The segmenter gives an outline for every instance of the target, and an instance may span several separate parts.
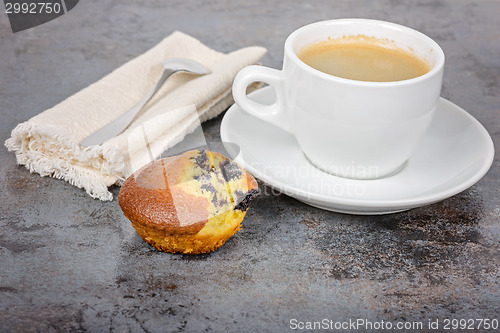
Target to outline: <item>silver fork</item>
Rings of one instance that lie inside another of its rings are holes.
[[[94,145],[98,145],[115,136],[123,132],[128,127],[135,117],[145,105],[155,94],[169,77],[176,72],[186,72],[199,75],[204,75],[210,73],[210,71],[202,65],[192,60],[180,58],[173,58],[162,61],[163,71],[162,75],[155,87],[148,92],[137,104],[124,114],[108,124],[94,132],[81,141],[80,144],[87,146]]]

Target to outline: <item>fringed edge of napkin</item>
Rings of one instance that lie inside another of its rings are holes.
[[[14,151],[18,165],[24,164],[31,173],[39,173],[42,177],[51,176],[58,179],[62,179],[79,188],[84,188],[91,197],[107,201],[112,200],[112,196],[107,187],[113,184],[119,179],[124,166],[123,158],[114,147],[101,146],[82,147],[69,136],[55,127],[28,122],[24,122],[16,126],[11,134],[11,138],[6,140],[5,145],[9,151]],[[44,145],[44,151],[50,151],[52,156],[48,156],[39,152],[36,145]],[[95,171],[85,166],[79,166],[78,162],[90,161]],[[57,157],[59,156],[74,156],[73,163]],[[42,140],[35,140],[36,136],[45,138]]]
[[[115,183],[121,185],[125,179],[126,175],[124,175],[125,165],[124,157],[115,147],[103,145],[86,147],[80,146],[73,138],[54,126],[37,124],[33,122],[27,121],[16,126],[12,132],[11,137],[5,141],[5,145],[9,151],[15,152],[17,165],[23,165],[32,173],[39,173],[41,177],[49,176],[64,180],[77,187],[85,189],[91,197],[105,201],[112,201],[113,195],[107,188]],[[198,124],[216,117],[230,105],[233,101],[230,88],[206,103],[198,114],[199,121],[188,125],[171,144],[167,149],[180,142],[187,135],[193,132]],[[249,86],[249,92],[258,89],[262,84],[254,83]],[[60,156],[73,156],[72,161],[58,157]],[[45,152],[50,151],[50,156],[39,152],[40,150]],[[36,145],[43,145],[43,149],[37,149]],[[84,166],[87,162],[92,168]]]

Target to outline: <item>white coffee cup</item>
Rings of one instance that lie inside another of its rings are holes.
[[[287,38],[284,48],[284,62],[282,71],[260,66],[250,66],[243,69],[237,74],[233,84],[234,101],[246,112],[293,134],[304,153],[312,164],[324,171],[338,176],[360,179],[372,179],[387,176],[401,169],[409,158],[431,122],[440,96],[445,56],[438,44],[424,34],[404,26],[382,21],[363,19],[339,19],[310,24],[295,31]],[[297,52],[306,46],[332,38],[362,35],[393,41],[398,48],[411,51],[428,63],[431,69],[424,75],[407,80],[390,82],[370,82],[345,79],[326,74],[307,65],[298,58]],[[276,91],[276,102],[271,105],[263,105],[249,99],[246,95],[246,86],[257,81],[266,82]]]

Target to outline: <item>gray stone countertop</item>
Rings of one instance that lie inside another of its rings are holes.
[[[244,221],[243,228],[218,251],[201,256],[173,255],[155,251],[140,239],[120,210],[117,200],[118,187],[113,187],[114,201],[103,202],[90,198],[84,191],[59,180],[32,174],[16,163],[14,154],[0,147],[0,332],[156,332],[205,331],[280,332],[294,329],[294,323],[327,320],[338,322],[365,319],[375,322],[422,322],[425,329],[430,321],[440,320],[440,331],[445,319],[500,319],[500,164],[497,156],[485,177],[471,188],[442,202],[397,214],[378,216],[354,216],[319,210],[284,195],[275,195],[260,182],[264,193],[254,201]],[[265,1],[261,0],[229,1],[85,1],[60,18],[32,29],[12,34],[6,14],[0,12],[0,142],[7,140],[13,127],[63,100],[143,52],[176,29],[192,35],[214,49],[225,52],[253,44],[268,48],[262,64],[281,69],[284,40],[290,32],[307,23],[333,18],[360,17],[387,20],[412,27],[436,39],[447,55],[442,96],[462,107],[480,121],[491,134],[497,150],[500,145],[500,2],[464,0],[432,1]],[[221,116],[202,125],[208,139],[218,141]]]

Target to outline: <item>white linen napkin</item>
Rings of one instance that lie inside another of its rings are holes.
[[[173,146],[194,130],[200,123],[218,115],[232,103],[231,87],[234,77],[241,68],[258,62],[267,50],[261,47],[248,47],[226,54],[212,50],[193,37],[180,32],[174,32],[148,51],[123,65],[104,77],[53,107],[18,125],[5,143],[8,149],[15,152],[18,164],[25,165],[29,171],[65,180],[78,187],[85,189],[90,196],[103,200],[112,200],[112,195],[107,188],[115,183],[120,184],[138,168],[156,158],[166,149]],[[85,147],[78,144],[82,139],[118,117],[134,106],[157,82],[163,70],[161,61],[170,58],[187,58],[197,61],[212,71],[209,75],[197,76],[185,73],[177,73],[172,75],[145,107],[139,116],[126,131],[98,146]]]

